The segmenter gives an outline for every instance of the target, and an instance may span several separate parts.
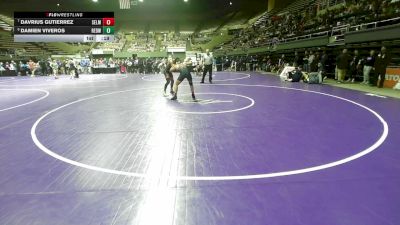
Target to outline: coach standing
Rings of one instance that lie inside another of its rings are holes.
[[[375,62],[374,69],[375,67],[375,71],[371,84],[372,86],[376,86],[377,85],[377,81],[379,78],[379,82],[378,87],[381,88],[383,87],[385,79],[386,71],[386,69],[390,62],[390,58],[386,51],[386,47],[382,46],[381,51],[378,55]]]
[[[336,62],[337,67],[338,71],[338,83],[343,83],[346,75],[346,73],[349,67],[350,61],[351,60],[348,54],[347,53],[347,49],[343,49],[342,53],[337,57]]]
[[[208,71],[209,74],[209,82],[212,83],[212,71],[213,63],[214,59],[212,55],[210,54],[209,49],[206,49],[206,52],[203,57],[203,63],[204,67],[202,80],[201,83],[205,83],[204,82],[205,77]]]

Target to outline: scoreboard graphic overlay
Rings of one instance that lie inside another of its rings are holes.
[[[14,41],[17,42],[110,42],[114,41],[114,27],[115,23],[114,16],[114,12],[14,12]]]

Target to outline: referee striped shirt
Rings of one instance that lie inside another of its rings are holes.
[[[203,59],[204,61],[204,65],[212,65],[213,63],[213,57],[210,53],[209,55],[205,54],[204,55]]]

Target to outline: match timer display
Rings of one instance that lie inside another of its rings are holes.
[[[14,41],[17,42],[110,42],[114,41],[114,30],[115,21],[113,12],[14,12]]]

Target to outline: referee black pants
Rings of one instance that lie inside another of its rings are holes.
[[[212,65],[205,65],[204,68],[202,80],[203,83],[205,78],[205,77],[208,72],[209,74],[209,80],[211,83],[212,79]]]

